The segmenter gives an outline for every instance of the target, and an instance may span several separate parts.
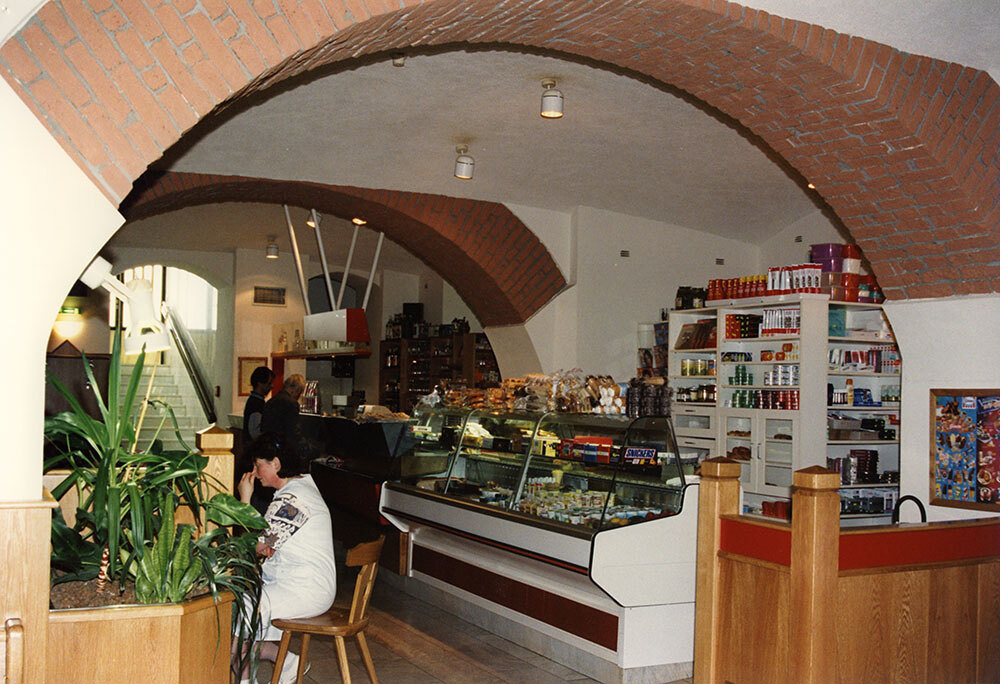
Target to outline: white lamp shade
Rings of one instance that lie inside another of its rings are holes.
[[[265,257],[268,259],[275,259],[279,258],[279,248],[277,244],[272,242],[267,245]]]
[[[545,118],[561,118],[563,115],[563,97],[562,92],[554,88],[549,88],[543,92],[540,115]]]
[[[127,285],[130,295],[128,302],[130,320],[123,344],[126,356],[140,353],[144,346],[147,353],[168,350],[170,346],[169,336],[165,326],[156,313],[151,282],[144,279],[133,279]]]
[[[456,159],[454,176],[457,178],[462,179],[470,179],[473,177],[474,165],[474,160],[471,156],[464,154],[460,154]]]

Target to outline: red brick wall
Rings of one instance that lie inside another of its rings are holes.
[[[426,194],[336,186],[311,183],[189,173],[170,173],[145,177],[121,205],[127,219],[137,219],[191,205],[240,201],[289,204],[344,218],[365,217],[372,229],[379,230],[421,259],[454,286],[484,326],[522,323],[564,287],[565,281],[546,248],[524,224],[502,204]]]
[[[741,123],[810,180],[859,243],[890,299],[1000,291],[1000,87],[983,71],[900,52],[890,47],[716,0],[654,0],[613,3],[519,0],[404,0],[405,10],[383,0],[185,0],[170,3],[64,0],[46,4],[0,51],[0,71],[74,159],[115,202],[123,198],[143,170],[212,109],[312,68],[358,56],[413,46],[483,43],[554,50],[623,68],[685,90]]]

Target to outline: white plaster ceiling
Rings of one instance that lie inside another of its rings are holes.
[[[662,87],[591,66],[547,56],[501,51],[458,51],[439,54],[412,54],[401,69],[386,60],[343,69],[267,96],[255,104],[188,137],[161,165],[173,170],[240,175],[432,193],[570,211],[578,205],[591,206],[684,226],[756,244],[817,208],[813,194],[735,126]],[[1000,23],[1000,0],[965,0],[959,4],[942,0],[803,2],[799,0],[758,0],[755,7],[888,43],[896,47],[995,71]],[[283,222],[248,220],[240,232],[193,230],[174,235],[188,249],[226,249],[283,232]],[[565,118],[551,121],[537,115],[543,77],[554,77],[565,96]],[[456,143],[467,142],[476,161],[475,179],[463,182],[452,177]],[[128,227],[115,239],[142,240],[127,237]],[[252,205],[239,211],[250,216]]]

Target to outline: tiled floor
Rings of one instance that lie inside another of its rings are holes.
[[[378,677],[382,684],[560,684],[570,682],[574,684],[594,684],[594,680],[488,632],[385,584],[376,584],[372,605],[372,619],[367,632],[369,644]],[[341,681],[332,639],[314,638],[310,644],[309,658],[311,669],[304,679],[305,684],[328,684]],[[355,643],[350,639],[348,650],[352,682],[367,683],[368,679]],[[259,683],[268,681],[272,671],[270,663],[263,663],[258,678]],[[293,641],[291,650],[297,652],[299,647],[297,638]],[[341,595],[348,596],[351,587],[344,587]],[[692,684],[686,679],[673,684]]]

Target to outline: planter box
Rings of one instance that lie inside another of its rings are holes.
[[[234,597],[227,592],[222,594],[218,603],[210,596],[196,598],[177,604],[139,605],[84,609],[50,610],[47,638],[46,681],[80,684],[107,684],[111,682],[140,682],[144,684],[229,684],[231,605]]]

